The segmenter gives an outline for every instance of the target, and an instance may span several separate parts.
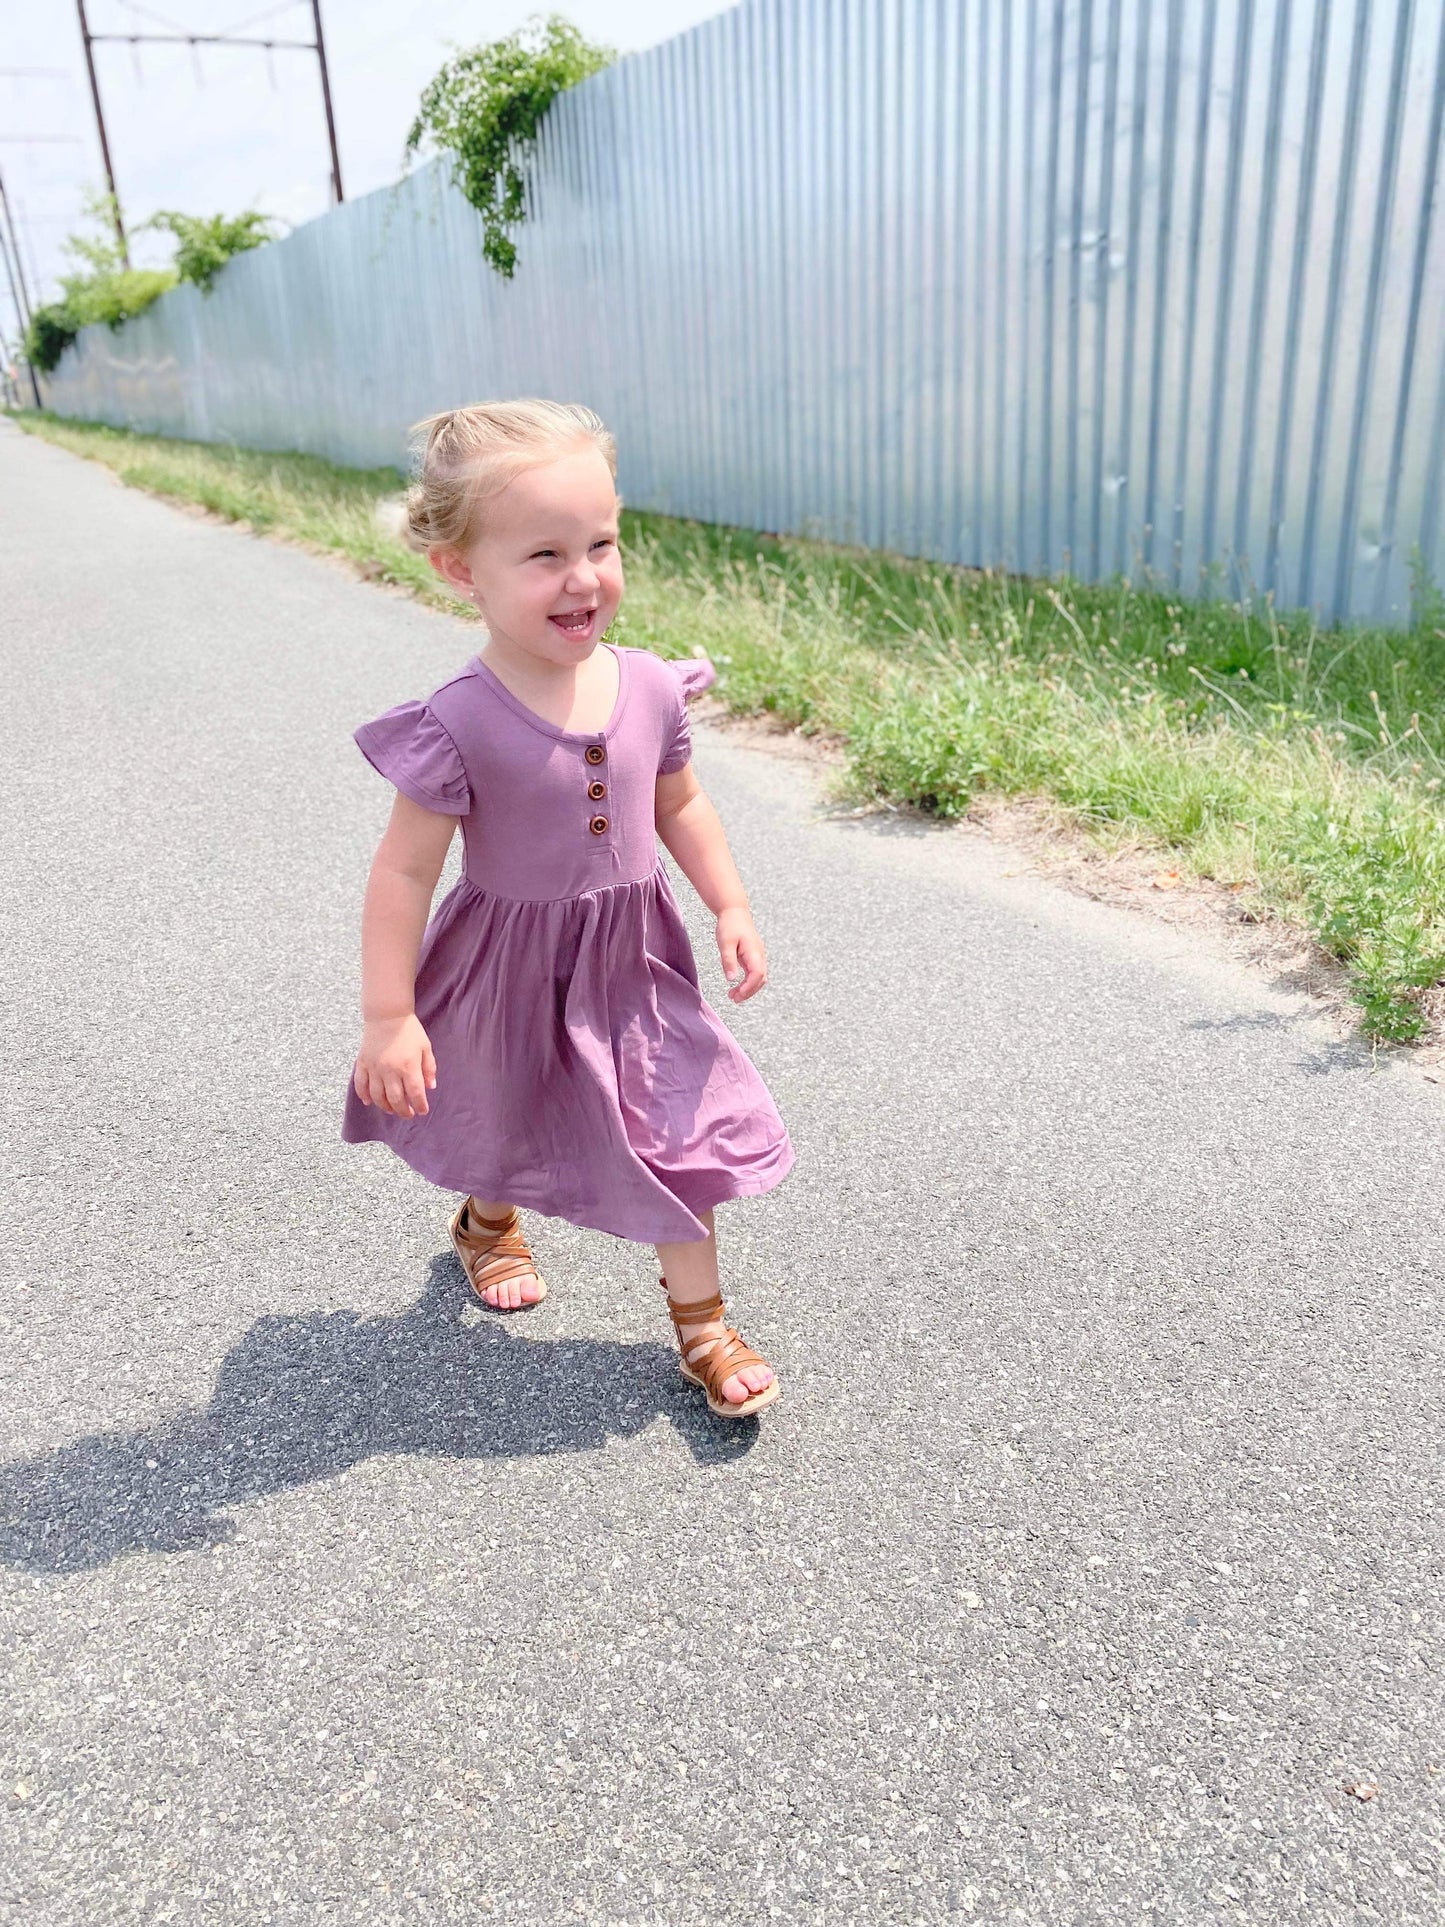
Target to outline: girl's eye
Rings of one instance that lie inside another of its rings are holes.
[[[609,547],[613,545],[611,538],[603,538],[593,544],[593,547]]]

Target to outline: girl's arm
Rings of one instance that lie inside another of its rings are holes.
[[[731,1000],[739,1004],[760,990],[767,981],[766,954],[752,918],[743,884],[730,852],[719,816],[688,763],[677,771],[657,777],[655,799],[656,832],[717,920],[717,941]]]
[[[360,1100],[404,1118],[428,1112],[425,1090],[436,1086],[436,1066],[430,1043],[414,1011],[415,973],[432,898],[458,818],[426,809],[398,791],[389,822],[370,869],[361,919],[363,1036],[354,1071],[354,1085]]]

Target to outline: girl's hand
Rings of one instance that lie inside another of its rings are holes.
[[[402,1017],[366,1021],[353,1075],[354,1086],[360,1101],[402,1118],[426,1114],[429,1108],[425,1093],[437,1083],[436,1063],[426,1032],[413,1012]]]
[[[717,918],[716,935],[724,973],[729,985],[729,997],[735,1003],[742,1003],[763,987],[767,980],[766,956],[763,944],[749,913],[744,909],[733,908],[722,911]]]

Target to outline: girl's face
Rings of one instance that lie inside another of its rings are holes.
[[[618,501],[608,465],[597,448],[589,446],[523,471],[484,505],[484,532],[467,551],[436,551],[431,558],[441,573],[476,601],[493,639],[558,666],[574,665],[590,655],[617,612],[624,586],[618,543]]]

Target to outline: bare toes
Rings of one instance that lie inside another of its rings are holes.
[[[538,1302],[543,1294],[540,1279],[534,1274],[528,1274],[518,1279],[499,1281],[483,1289],[482,1298],[492,1309],[505,1310],[517,1309]]]

